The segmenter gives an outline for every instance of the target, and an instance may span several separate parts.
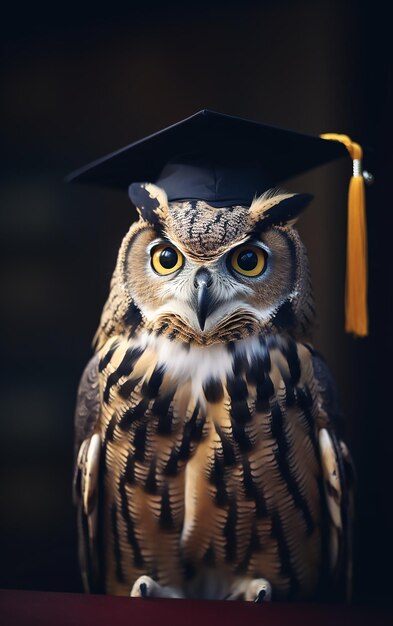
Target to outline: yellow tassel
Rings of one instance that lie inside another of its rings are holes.
[[[368,336],[367,287],[367,237],[364,182],[361,163],[362,155],[362,149],[359,144],[354,143],[346,135],[324,134],[320,136],[325,139],[339,141],[345,145],[353,161],[353,175],[350,181],[348,199],[347,257],[346,278],[346,299],[345,304],[346,320],[345,325],[346,331],[360,337]]]

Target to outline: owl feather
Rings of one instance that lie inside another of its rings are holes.
[[[275,191],[255,200],[250,207],[236,206],[218,210],[201,201],[168,203],[164,191],[149,183],[130,186],[130,196],[138,209],[140,220],[132,225],[121,245],[109,295],[95,339],[96,353],[86,369],[79,388],[76,416],[76,450],[74,493],[78,510],[81,571],[85,589],[123,595],[254,600],[348,598],[351,574],[351,514],[352,473],[349,454],[340,434],[336,394],[328,368],[308,340],[314,311],[306,253],[293,223],[310,197]]]

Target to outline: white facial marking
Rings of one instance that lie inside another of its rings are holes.
[[[220,305],[207,317],[204,331],[207,333],[211,332],[221,321],[239,311],[251,314],[261,323],[270,319],[273,314],[282,302],[277,303],[273,306],[265,308],[256,308],[247,303],[240,301],[231,303],[224,303]],[[186,302],[176,301],[171,300],[158,308],[151,309],[145,306],[144,309],[144,315],[148,322],[153,322],[161,315],[175,315],[179,317],[196,332],[202,335],[204,334],[201,330],[196,313]]]

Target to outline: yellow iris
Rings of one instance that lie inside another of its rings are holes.
[[[182,267],[184,258],[182,254],[173,246],[168,244],[161,244],[153,248],[151,255],[153,269],[159,274],[166,275],[173,273]]]
[[[232,254],[230,259],[232,268],[238,273],[244,276],[251,277],[259,276],[264,270],[266,263],[266,256],[264,251],[260,248],[256,246],[246,244],[238,247]]]

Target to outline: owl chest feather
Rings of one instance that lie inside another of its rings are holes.
[[[163,338],[142,335],[131,340],[115,336],[101,351],[100,384],[102,407],[99,427],[103,446],[105,530],[107,537],[107,586],[110,591],[126,593],[136,576],[147,572],[163,584],[179,586],[196,595],[202,571],[206,580],[217,570],[230,585],[235,576],[268,578],[281,595],[308,596],[315,587],[321,555],[319,480],[320,472],[316,443],[319,415],[319,401],[308,348],[286,337],[252,338],[229,345],[219,344],[207,347],[192,347]]]

